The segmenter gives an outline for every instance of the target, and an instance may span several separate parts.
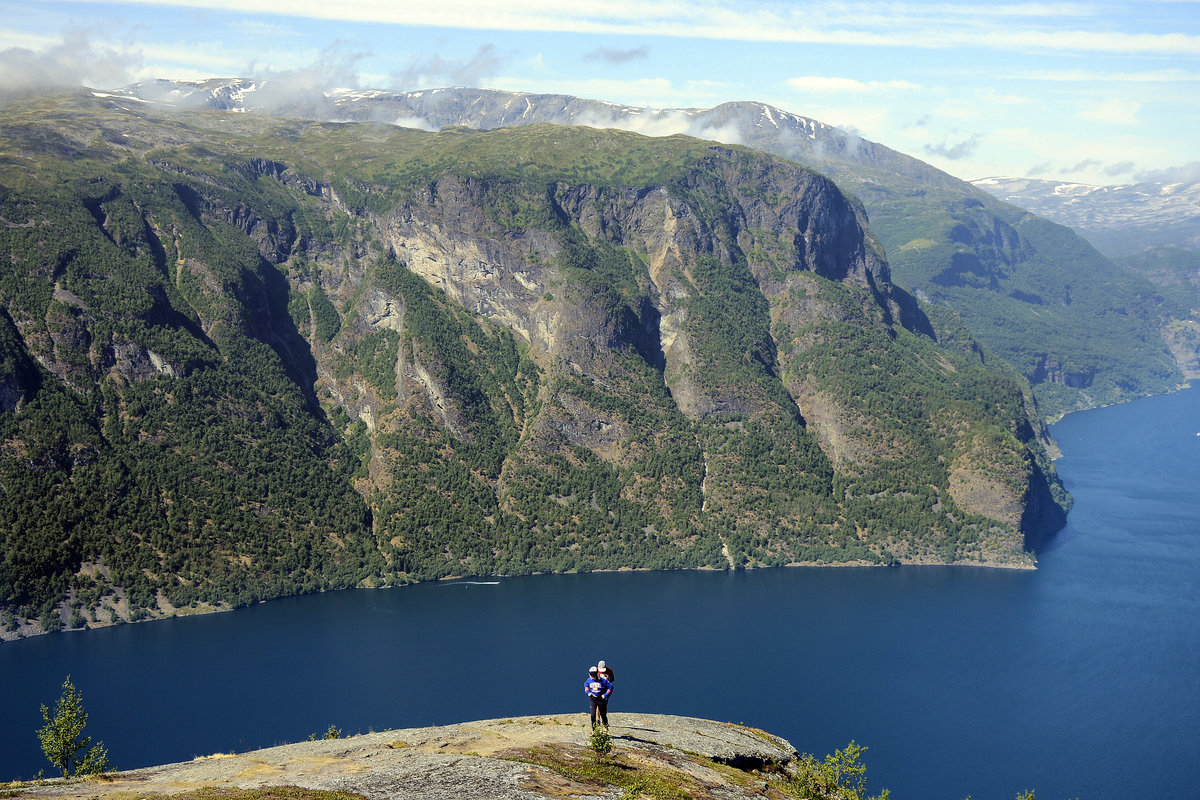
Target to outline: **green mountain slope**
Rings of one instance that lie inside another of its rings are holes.
[[[298,592],[464,575],[623,568],[729,567],[805,563],[961,562],[1021,566],[1045,533],[1061,525],[1067,501],[1048,460],[1020,377],[987,370],[960,321],[940,310],[931,318],[891,278],[861,211],[818,174],[758,153],[697,141],[558,127],[433,134],[384,126],[298,122],[226,113],[159,114],[126,101],[80,94],[10,106],[0,111],[0,528],[4,557],[0,593],[9,630],[35,619],[47,629],[239,604]]]
[[[1014,366],[1032,385],[1042,413],[1051,419],[1074,410],[1119,402],[1176,389],[1183,381],[1178,355],[1163,340],[1173,307],[1159,286],[1115,265],[1070,229],[998,200],[983,191],[912,158],[873,143],[842,141],[839,147],[817,145],[742,126],[745,144],[794,159],[830,175],[843,189],[863,201],[873,229],[885,247],[896,281],[928,302],[948,307],[960,314],[974,336],[989,352]]]

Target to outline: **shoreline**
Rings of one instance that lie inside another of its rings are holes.
[[[729,572],[769,569],[883,569],[947,567],[1025,571],[1037,571],[1037,561],[1034,557],[1031,563],[1024,564],[1008,562],[901,562],[897,564],[882,564],[860,561],[831,563],[813,562],[800,562],[777,566],[746,566],[733,569],[726,568],[700,567],[684,570],[655,570],[637,567],[591,570],[587,572],[604,573],[670,571]],[[224,605],[200,609],[175,609],[136,620],[117,619],[75,628],[64,627],[54,631],[46,631],[27,623],[19,625],[16,631],[0,630],[0,645],[52,634],[79,634],[118,626],[157,622],[163,620],[230,612],[249,607]],[[428,581],[414,581],[392,585],[351,587],[343,589],[330,589],[307,593],[291,594],[258,601],[255,605],[311,594],[345,591],[397,589],[415,585],[441,583],[447,584],[480,581],[495,583],[511,578],[547,575],[580,575],[589,573],[579,572],[547,573],[536,572],[516,575],[472,575],[450,576]]]

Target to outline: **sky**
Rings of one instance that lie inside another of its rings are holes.
[[[1200,0],[1161,2],[768,2],[764,0],[502,0],[138,0],[112,1],[0,0],[0,89],[36,89],[78,85],[107,90],[145,79],[263,78],[310,86],[316,91],[344,88],[411,90],[457,86],[572,95],[654,108],[706,108],[732,100],[756,100],[841,128],[921,159],[962,179],[1015,175],[1104,185],[1200,176]]]

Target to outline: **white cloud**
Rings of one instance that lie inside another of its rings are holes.
[[[408,90],[448,85],[467,86],[476,86],[486,82],[511,56],[501,52],[493,45],[487,44],[480,47],[471,56],[463,58],[447,58],[436,54],[432,56],[415,60],[402,72],[394,76],[391,82],[400,89]]]
[[[691,136],[702,139],[720,142],[726,144],[743,144],[743,139],[736,123],[730,123],[724,126],[694,126],[685,131]]]
[[[615,0],[601,4],[579,0],[507,0],[503,4],[480,0],[444,0],[438,3],[397,3],[392,0],[123,0],[127,4],[206,8],[234,13],[253,13],[384,24],[538,32],[560,32],[870,46],[937,48],[955,46],[1027,51],[1175,55],[1200,55],[1200,36],[1183,33],[1151,33],[1080,30],[1068,26],[1088,23],[1087,7],[1074,4],[1049,5],[1025,4],[925,5],[882,2],[841,4],[815,9],[807,4],[794,6],[714,0],[647,2]]]
[[[424,118],[416,116],[403,116],[394,120],[392,124],[398,127],[411,128],[430,132],[434,132],[438,130],[433,124]]]
[[[978,44],[1001,49],[1027,49],[1055,52],[1069,51],[1132,55],[1136,54],[1159,55],[1200,55],[1200,36],[1180,33],[1129,33],[1105,31],[1053,30],[1034,31],[1025,30],[989,33],[975,38]]]
[[[884,144],[895,138],[897,128],[892,123],[892,116],[887,108],[870,105],[852,106],[836,105],[806,105],[787,100],[771,103],[780,108],[841,129],[847,132]]]
[[[110,88],[128,83],[141,65],[143,56],[140,47],[127,43],[118,44],[98,42],[92,31],[72,25],[64,32],[59,40],[47,43],[38,52],[24,47],[13,47],[0,51],[0,90],[35,91],[68,86],[88,85],[97,88]]]
[[[688,115],[678,111],[659,112],[649,111],[635,116],[627,115],[614,118],[600,112],[583,114],[573,120],[573,124],[598,128],[616,128],[637,133],[642,135],[660,137],[686,133],[690,132],[692,121]]]

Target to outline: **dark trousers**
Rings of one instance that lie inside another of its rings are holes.
[[[603,725],[608,727],[607,711],[608,699],[589,695],[590,703],[590,717],[592,726],[595,726],[598,714]]]

